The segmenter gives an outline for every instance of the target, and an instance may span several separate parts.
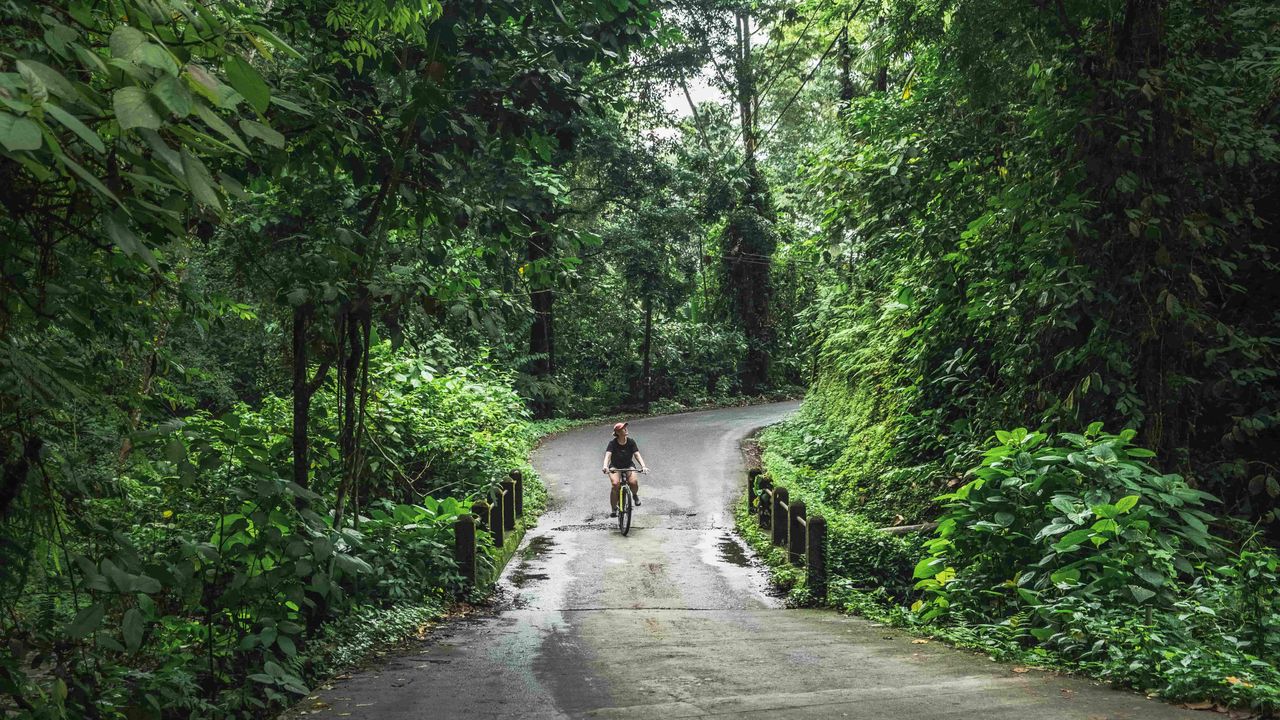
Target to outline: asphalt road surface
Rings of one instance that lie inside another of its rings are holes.
[[[786,416],[795,402],[637,420],[629,428],[653,473],[641,476],[641,499],[629,537],[622,537],[608,515],[608,480],[598,471],[610,432],[604,425],[575,430],[548,441],[533,456],[553,503],[504,573],[498,609],[490,615],[444,624],[419,646],[337,682],[300,704],[296,710],[324,717],[407,719],[464,718],[783,718],[1099,720],[1211,717],[1202,713],[1177,708],[1085,680],[997,664],[980,655],[920,641],[891,628],[828,611],[786,609],[768,593],[765,579],[733,535],[730,504],[740,498],[746,477],[739,442],[753,430]]]

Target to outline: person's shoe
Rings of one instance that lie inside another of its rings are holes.
[[[619,515],[616,509],[615,510],[611,510],[609,518],[615,518]]]
[[[633,495],[634,506],[638,507],[642,505],[641,501],[638,495]]]

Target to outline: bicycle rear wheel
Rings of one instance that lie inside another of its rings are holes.
[[[621,533],[625,536],[628,534],[631,525],[633,501],[631,489],[624,483],[620,490],[618,522]]]

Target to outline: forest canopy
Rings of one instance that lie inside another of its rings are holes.
[[[1280,700],[1279,455],[1280,8],[1265,0],[781,0],[268,0],[0,0],[0,582],[0,708],[33,717],[262,717],[286,706],[382,636],[405,634],[470,592],[451,554],[452,522],[526,459],[539,434],[572,418],[805,395],[799,414],[764,434],[766,470],[831,519],[835,604],[958,635],[962,641],[1106,676],[1161,694],[1273,709]],[[883,536],[876,527],[937,523],[927,535]],[[543,491],[531,473],[527,499],[536,513]],[[482,536],[490,566],[501,550]]]

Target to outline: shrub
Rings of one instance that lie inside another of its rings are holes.
[[[1132,430],[1117,436],[1101,434],[1097,423],[1085,435],[1063,434],[1054,445],[1046,435],[1019,430],[998,433],[999,444],[985,453],[975,479],[941,498],[947,509],[939,524],[937,537],[925,544],[931,555],[920,562],[914,573],[929,598],[923,601],[926,620],[951,612],[974,612],[983,617],[1010,613],[1025,605],[1035,608],[1040,624],[1032,633],[1044,641],[1061,626],[1054,604],[1060,598],[1097,599],[1118,606],[1172,605],[1177,576],[1194,572],[1193,560],[1222,548],[1207,528],[1212,516],[1200,509],[1212,496],[1190,487],[1181,476],[1161,474],[1143,461],[1151,452],[1130,446]]]

